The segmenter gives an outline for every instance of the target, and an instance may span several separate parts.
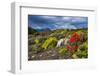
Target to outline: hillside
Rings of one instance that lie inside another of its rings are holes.
[[[29,27],[28,33],[29,31],[28,38],[28,60],[44,60],[59,59],[72,59],[83,58],[87,58],[88,56],[87,52],[88,50],[87,51],[88,47],[88,43],[86,42],[88,42],[87,38],[88,40],[88,33],[87,29],[71,29],[73,30],[65,29],[56,29],[58,30],[43,29],[42,31],[38,31],[35,29],[30,29]],[[75,42],[74,40],[74,43],[70,43],[67,41],[65,46],[64,44],[59,47],[57,47],[57,43],[62,39],[66,39],[70,41],[72,38],[76,40],[74,37],[74,33],[76,38],[78,36],[80,37],[80,41]]]

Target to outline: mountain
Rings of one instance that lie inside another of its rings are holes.
[[[28,32],[29,34],[33,34],[34,33],[38,31],[32,28],[33,27],[28,27]]]
[[[36,32],[47,32],[52,31],[48,28],[43,28],[45,29],[34,29],[38,31]]]

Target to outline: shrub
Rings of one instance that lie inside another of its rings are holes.
[[[72,56],[72,58],[76,59],[77,58],[79,57],[74,53]]]
[[[31,45],[28,47],[29,51],[33,51],[32,52],[35,50],[35,46],[33,45]]]
[[[87,58],[88,54],[86,50],[84,51],[77,51],[76,54],[78,58]]]
[[[67,49],[65,48],[60,48],[59,50],[59,54],[62,56],[66,55],[67,53]]]
[[[78,46],[67,46],[68,51],[72,53],[74,53],[76,50],[77,52]]]
[[[83,51],[88,49],[88,45],[86,41],[85,44],[84,42],[81,46],[80,44],[79,48],[82,52]]]
[[[77,30],[77,34],[80,35],[83,33],[80,29],[78,32]]]
[[[66,34],[67,32],[66,28],[65,30],[63,30],[62,29],[61,34]]]
[[[38,44],[39,44],[40,40],[39,42],[39,39],[35,39],[35,43]]]
[[[78,50],[71,56],[74,58],[87,58],[88,56],[88,46],[86,42],[84,43],[83,44],[79,46]]]
[[[39,46],[41,46],[40,42],[39,44],[36,44],[29,46],[29,51],[33,53],[37,53],[43,51],[43,49]]]
[[[77,34],[79,33],[74,32],[71,37],[68,41],[68,45],[67,48],[69,52],[74,53],[76,50],[77,52],[77,50],[79,46],[78,47],[80,40],[80,35]]]
[[[57,42],[57,38],[55,37],[51,37],[46,40],[45,41],[42,46],[43,49],[52,48],[54,48],[56,46]]]
[[[28,44],[30,45],[35,44],[34,40],[33,39],[29,39],[31,40],[28,40]]]
[[[87,51],[78,51],[71,56],[76,59],[77,58],[87,58],[88,56],[88,55]]]

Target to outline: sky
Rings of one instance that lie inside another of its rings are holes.
[[[47,28],[51,30],[62,29],[75,29],[84,28],[88,28],[88,17],[84,17],[74,16],[56,16],[42,15],[28,15],[28,26],[33,28],[36,29],[47,29]]]

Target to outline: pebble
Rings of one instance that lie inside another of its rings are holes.
[[[41,53],[40,58],[42,55]]]
[[[55,56],[55,54],[50,55],[53,56]]]
[[[35,56],[32,56],[33,59]]]

